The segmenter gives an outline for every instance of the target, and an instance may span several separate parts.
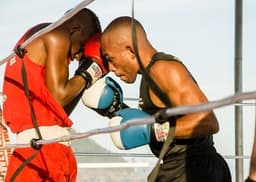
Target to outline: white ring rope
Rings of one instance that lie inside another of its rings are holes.
[[[22,42],[21,48],[24,48],[36,38],[52,30],[62,24],[73,16],[82,9],[88,5],[95,0],[84,0],[72,9],[69,11],[63,16],[60,19],[53,23],[42,29],[36,33],[34,34],[28,39],[23,43]],[[4,63],[12,57],[13,57],[15,53],[13,51],[11,54],[2,60],[0,61],[0,65],[4,64]]]
[[[140,118],[134,119],[128,120],[128,121],[117,126],[108,127],[95,129],[82,133],[76,133],[49,140],[39,140],[35,143],[39,144],[50,144],[58,142],[65,142],[70,141],[75,139],[79,139],[95,135],[108,133],[113,132],[120,131],[127,128],[131,126],[147,124],[151,124],[155,122],[157,118],[161,117],[162,118],[189,113],[197,112],[206,111],[225,106],[229,105],[234,104],[243,100],[247,100],[254,99],[256,98],[256,91],[252,92],[246,92],[237,94],[218,100],[202,104],[190,106],[183,106],[174,108],[170,108],[161,110],[154,115],[147,117],[139,119]],[[30,147],[30,144],[11,144],[1,147],[0,146],[0,151],[9,148],[17,148]]]
[[[195,112],[211,110],[215,108],[217,108],[229,105],[238,103],[243,100],[248,100],[255,99],[256,97],[256,91],[254,91],[250,92],[236,93],[235,95],[227,97],[226,98],[202,104],[191,106],[175,107],[177,108],[167,109],[166,111],[166,115],[170,116],[179,115]]]

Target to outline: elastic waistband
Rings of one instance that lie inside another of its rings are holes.
[[[40,126],[39,129],[41,133],[43,139],[48,140],[61,137],[63,136],[70,135],[70,132],[71,128],[67,127],[61,127],[57,125],[52,125],[54,126]],[[16,143],[19,144],[23,144],[30,143],[30,140],[34,138],[38,138],[38,135],[35,129],[33,128],[25,130],[24,130],[16,135]],[[58,142],[62,144],[63,144],[67,146],[70,146],[70,142],[68,141],[66,142]]]

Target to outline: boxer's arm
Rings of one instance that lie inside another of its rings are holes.
[[[106,75],[107,71],[103,69],[104,67],[99,55],[92,55],[95,54],[100,54],[100,48],[98,44],[94,43],[91,39],[89,43],[86,42],[84,46],[88,50],[85,54],[86,59],[83,59],[79,67],[76,71],[76,75],[69,80],[69,65],[68,61],[70,54],[70,43],[67,35],[63,33],[59,32],[52,32],[50,36],[48,35],[45,39],[45,45],[47,54],[46,57],[46,83],[48,88],[54,97],[62,106],[67,107],[72,107],[66,105],[71,103],[77,97],[81,91],[85,86],[89,87],[98,79],[103,76],[103,70]],[[72,105],[74,105],[75,101]]]
[[[158,61],[151,67],[150,74],[153,79],[157,82],[163,92],[165,92],[174,107],[195,105],[200,104],[207,103],[208,101],[206,97],[202,91],[192,77],[184,65],[175,61]],[[218,131],[218,122],[213,111],[207,111],[205,112],[200,112],[182,115],[182,116],[177,118],[176,122],[175,135],[176,138],[182,138],[180,139],[199,137],[212,135]],[[165,107],[157,97],[151,92],[151,97],[154,103],[160,107]],[[164,69],[166,74],[162,74]]]
[[[249,174],[248,178],[246,182],[255,182],[256,180],[256,133],[255,131],[254,137],[252,149],[250,160],[250,163]]]
[[[104,59],[102,59],[100,48],[100,39],[101,35],[100,33],[96,33],[87,40],[84,45],[84,54],[87,58],[88,59],[80,60],[80,64],[83,61],[90,61],[91,63],[96,62],[99,66],[101,70],[98,70],[102,72],[100,75],[96,76],[96,81],[98,77],[100,77],[106,75],[108,72],[107,62],[104,61]],[[79,94],[72,102],[65,106],[65,110],[68,115],[71,113],[79,101],[83,93],[84,92],[80,92]],[[86,75],[85,76],[85,77],[89,76],[89,80],[91,80],[91,83],[88,84],[88,88],[93,82],[93,75],[90,79],[90,75]],[[83,68],[84,69],[86,69],[81,67],[77,69],[82,69],[81,71],[83,72]],[[78,72],[80,71],[77,70],[77,74],[79,74]],[[87,81],[88,83],[88,78]],[[86,74],[86,72],[84,73]]]
[[[63,106],[65,106],[71,102],[79,93],[83,88],[87,82],[83,78],[79,76],[73,77],[69,80],[69,63],[68,63],[70,47],[69,37],[65,34],[60,32],[52,32],[51,35],[48,35],[44,38],[45,42],[45,47],[46,53],[45,57],[46,61],[45,63],[46,85],[49,90],[53,96],[56,100],[58,102]]]
[[[69,115],[73,112],[73,111],[75,107],[76,107],[82,96],[83,92],[80,92],[78,96],[73,99],[68,105],[64,106],[64,109],[68,116]]]

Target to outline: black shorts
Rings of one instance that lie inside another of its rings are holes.
[[[156,182],[231,182],[231,174],[228,166],[226,162],[220,154],[216,153],[197,155],[187,157],[185,152],[184,157],[180,156],[171,156],[172,158],[167,157],[167,159],[165,159],[163,164],[161,164],[158,176]]]

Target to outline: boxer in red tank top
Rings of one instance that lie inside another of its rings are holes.
[[[42,139],[56,138],[67,134],[68,130],[72,125],[69,115],[73,110],[80,98],[80,94],[83,89],[87,88],[106,73],[101,59],[99,55],[88,55],[84,49],[94,49],[98,51],[91,51],[99,54],[99,47],[90,47],[87,41],[96,34],[102,33],[99,21],[96,15],[90,9],[83,9],[71,18],[55,29],[36,38],[29,43],[24,49],[24,55],[17,54],[8,61],[6,65],[3,88],[3,93],[7,96],[3,106],[3,113],[5,121],[10,128],[12,132],[17,134],[17,143],[29,143],[31,139],[36,138],[41,134]],[[20,148],[15,149],[11,157],[5,181],[12,181],[15,177],[15,182],[24,181],[48,181],[75,182],[77,174],[77,164],[72,150],[68,143],[56,143],[44,145],[36,149],[32,147]],[[15,47],[19,46],[32,35],[39,30],[46,27],[49,23],[36,25],[24,34]],[[79,60],[79,66],[74,76],[70,78],[68,70],[69,61],[74,59]],[[27,83],[30,97],[28,99],[25,94],[26,87],[22,78],[22,60],[25,67]],[[16,174],[16,169],[20,167],[36,150],[38,153],[21,171]],[[30,106],[28,100],[30,100],[38,127],[40,134],[36,132],[31,115]],[[92,65],[97,68],[97,72],[93,73],[88,71]]]

